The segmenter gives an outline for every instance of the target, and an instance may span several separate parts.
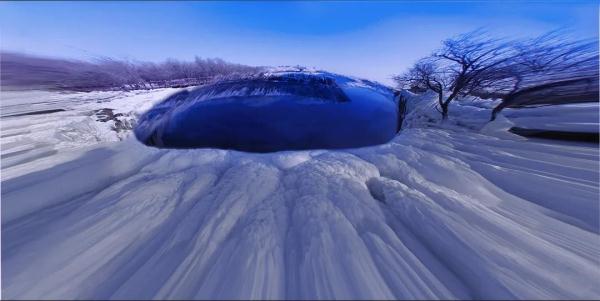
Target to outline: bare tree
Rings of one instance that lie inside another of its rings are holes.
[[[445,108],[446,112],[440,111],[444,117],[447,116],[447,103],[445,105],[444,93],[449,85],[447,81],[448,77],[444,74],[442,69],[439,66],[436,61],[430,58],[424,58],[417,62],[409,71],[404,74],[395,76],[392,78],[398,83],[398,88],[420,91],[432,90],[438,95],[438,104],[442,110]]]
[[[516,107],[529,105],[556,104],[583,102],[598,102],[598,69],[598,40],[570,40],[563,31],[554,31],[536,38],[520,42],[515,44],[518,53],[509,64],[495,71],[496,78],[480,88],[488,91],[479,91],[479,94],[490,93],[501,100],[501,103],[494,108],[491,115],[491,120],[495,119],[497,114],[506,107]]]
[[[481,86],[490,82],[496,75],[492,70],[498,69],[509,62],[515,55],[515,50],[510,41],[488,38],[483,30],[477,30],[451,39],[445,40],[442,47],[430,56],[421,60],[411,69],[407,73],[394,78],[400,86],[410,85],[435,91],[438,95],[438,101],[443,119],[447,119],[449,104],[460,95],[468,95],[474,91],[481,90]]]
[[[219,59],[206,59],[196,58],[194,62],[183,62],[171,59],[161,63],[133,62],[108,58],[102,58],[92,62],[39,57],[15,53],[5,53],[0,56],[0,63],[2,71],[0,77],[3,87],[20,88],[34,88],[83,91],[116,89],[126,90],[135,89],[147,89],[161,87],[172,87],[196,85],[202,84],[215,77],[236,73],[243,73],[256,72],[260,68],[229,63]]]
[[[572,40],[561,30],[551,32],[532,39],[524,40],[510,40],[489,38],[484,31],[479,30],[444,41],[442,47],[431,55],[419,61],[407,72],[394,78],[400,88],[408,88],[434,91],[438,96],[438,102],[443,119],[447,119],[449,103],[459,96],[471,95],[486,98],[500,99],[501,103],[492,110],[491,121],[503,108],[530,105],[567,103],[589,101],[598,101],[598,40]]]

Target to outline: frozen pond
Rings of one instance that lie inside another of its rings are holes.
[[[391,90],[373,83],[338,76],[327,73],[309,74],[293,72],[235,81],[199,88],[190,92],[182,92],[161,102],[141,118],[136,133],[138,139],[148,145],[170,148],[217,148],[259,152],[286,150],[351,148],[386,143],[396,135],[399,121],[398,106]]]

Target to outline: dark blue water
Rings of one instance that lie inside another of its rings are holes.
[[[213,148],[232,149],[253,152],[265,152],[287,150],[352,148],[385,143],[392,139],[396,133],[398,121],[397,106],[391,94],[378,93],[372,89],[352,86],[343,86],[332,94],[319,87],[319,95],[314,96],[304,91],[298,95],[278,95],[272,91],[267,95],[255,95],[251,93],[235,96],[210,98],[196,92],[184,93],[175,96],[158,105],[143,116],[136,130],[136,137],[145,144],[159,147],[174,148]]]

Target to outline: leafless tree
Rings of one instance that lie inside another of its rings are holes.
[[[496,75],[493,71],[507,64],[515,55],[515,50],[510,41],[488,38],[485,31],[478,30],[443,41],[442,47],[430,56],[421,60],[405,74],[393,77],[400,86],[412,85],[416,87],[429,89],[437,93],[440,110],[443,119],[447,119],[449,104],[460,95],[468,95],[474,91],[481,90],[481,86],[490,82]]]
[[[598,102],[598,84],[599,80],[598,71],[598,40],[574,40],[569,38],[564,31],[559,30],[548,33],[536,38],[515,43],[517,54],[511,62],[502,68],[496,69],[496,78],[482,87],[478,94],[490,93],[502,101],[492,110],[491,120],[494,120],[499,112],[506,107],[515,107],[537,105],[560,104],[582,102]]]
[[[420,60],[407,72],[401,75],[394,76],[393,79],[398,83],[398,88],[419,91],[424,91],[429,90],[434,91],[437,95],[440,108],[446,108],[446,113],[440,112],[443,116],[447,116],[447,106],[445,103],[444,94],[449,85],[447,76],[443,72],[443,71],[434,59],[430,58],[425,58]]]
[[[202,84],[215,77],[236,73],[248,73],[257,72],[260,68],[229,63],[219,59],[205,59],[197,58],[192,62],[183,62],[171,59],[162,63],[134,62],[109,58],[101,58],[92,62],[39,57],[15,53],[3,52],[0,56],[1,73],[0,78],[3,87],[20,88],[36,88],[83,91],[117,89],[122,90],[186,86]]]
[[[493,110],[491,120],[504,108],[528,105],[549,104],[589,101],[598,101],[598,40],[573,40],[568,38],[563,30],[553,31],[533,39],[523,40],[512,40],[489,38],[485,31],[478,30],[444,41],[442,47],[431,55],[418,61],[407,73],[393,77],[400,88],[410,88],[418,90],[430,90],[437,93],[439,106],[443,119],[447,118],[449,104],[459,96],[471,95],[486,98],[500,99],[501,103]]]

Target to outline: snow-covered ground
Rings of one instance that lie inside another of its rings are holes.
[[[154,103],[179,90],[169,88],[149,91],[116,92],[112,91],[100,92],[61,93],[42,91],[1,91],[0,117],[2,169],[23,163],[29,163],[40,158],[55,155],[59,150],[77,148],[108,141],[119,141],[131,135],[131,131],[120,129],[130,127],[133,121],[142,113],[151,108]],[[106,121],[106,113],[114,115],[123,114]],[[114,118],[122,124],[116,126]]]
[[[144,146],[125,132],[118,133],[92,113],[107,107],[125,116],[135,116],[174,90],[148,92],[69,94],[41,92],[2,94],[2,116],[31,112],[27,103],[51,103],[39,109],[67,109],[57,113],[2,117],[2,297],[11,299],[68,298],[118,299],[259,298],[431,299],[600,298],[599,155],[597,144],[530,140],[505,132],[509,126],[549,116],[548,109],[508,110],[496,122],[486,125],[490,104],[474,102],[457,103],[451,107],[451,119],[441,125],[431,102],[412,97],[404,130],[388,144],[357,149],[297,151],[257,154],[210,149],[162,150]],[[582,109],[574,109],[569,122],[598,129],[597,103]],[[60,133],[76,131],[71,141]]]

